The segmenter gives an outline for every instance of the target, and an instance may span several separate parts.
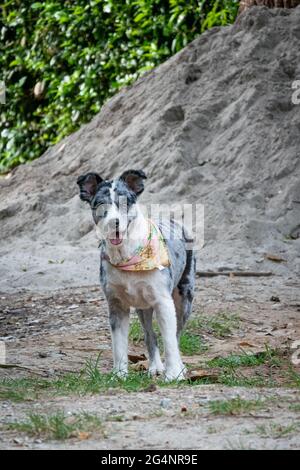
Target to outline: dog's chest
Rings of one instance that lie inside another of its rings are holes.
[[[122,270],[114,269],[107,272],[107,289],[108,295],[119,299],[123,305],[130,307],[145,309],[154,304],[156,299],[159,294],[161,287],[160,272],[142,272],[138,273],[121,271]]]

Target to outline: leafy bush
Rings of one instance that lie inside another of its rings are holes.
[[[84,0],[46,0],[40,3],[27,0],[8,0],[1,5],[0,36],[0,79],[6,83],[6,105],[0,104],[0,172],[6,171],[16,165],[38,157],[50,146],[75,130],[99,111],[104,101],[125,84],[130,83],[147,70],[154,67],[182,48],[204,30],[216,25],[225,25],[234,21],[238,6],[237,0]]]

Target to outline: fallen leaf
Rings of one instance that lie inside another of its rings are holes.
[[[187,379],[191,381],[195,381],[203,378],[207,378],[211,379],[216,380],[218,379],[218,375],[217,371],[213,370],[210,370],[198,369],[196,370],[192,370],[187,373]]]
[[[266,259],[276,262],[286,262],[287,260],[278,255],[273,254],[269,253],[268,252],[265,256]]]
[[[144,371],[148,370],[148,362],[147,360],[145,361],[140,361],[136,363],[132,366],[132,369],[136,371]]]
[[[92,433],[86,432],[85,432],[81,431],[83,432],[78,432],[78,438],[81,440],[85,440],[89,438],[91,434]]]
[[[256,346],[246,341],[243,341],[239,343],[239,346],[244,347],[250,347],[252,348]]]
[[[75,431],[70,434],[70,437],[74,437],[79,439],[80,440],[87,440],[91,435],[91,433],[89,432],[79,431]]]
[[[145,354],[138,355],[136,354],[128,354],[128,360],[132,363],[137,363],[141,361],[145,361],[147,359],[145,355]]]

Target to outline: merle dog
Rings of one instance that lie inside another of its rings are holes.
[[[80,189],[80,198],[90,204],[97,231],[101,238],[100,281],[107,300],[112,338],[114,369],[120,376],[126,376],[128,369],[128,335],[130,306],[136,309],[143,328],[149,357],[149,374],[164,374],[167,381],[184,379],[185,369],[180,356],[178,341],[183,327],[191,312],[194,291],[195,273],[195,258],[192,250],[185,245],[188,240],[183,226],[172,221],[164,222],[159,225],[160,236],[163,241],[168,258],[168,264],[164,266],[156,266],[152,269],[140,270],[124,270],[120,268],[124,259],[130,261],[138,246],[142,246],[149,237],[149,221],[143,214],[137,201],[138,196],[143,192],[146,176],[143,171],[130,170],[123,173],[119,178],[112,180],[104,180],[96,173],[88,173],[79,177],[77,183]],[[155,312],[164,343],[165,357],[165,368],[162,363],[152,322],[153,312]],[[121,199],[126,204],[120,203]]]

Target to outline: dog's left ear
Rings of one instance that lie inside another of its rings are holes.
[[[90,172],[90,173],[85,174],[78,177],[77,182],[79,186],[80,191],[80,195],[79,195],[81,200],[86,201],[90,203],[95,195],[97,190],[97,186],[104,180],[96,173],[94,173]]]
[[[140,195],[143,192],[144,188],[144,184],[143,180],[148,178],[147,177],[144,172],[145,171],[139,170],[127,170],[120,176],[120,180],[122,180],[126,183],[130,190],[132,190],[136,195]]]

